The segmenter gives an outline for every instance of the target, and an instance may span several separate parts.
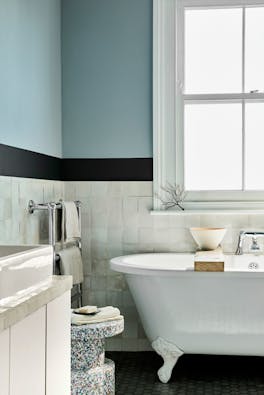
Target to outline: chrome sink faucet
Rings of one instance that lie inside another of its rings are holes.
[[[256,240],[260,237],[264,237],[264,232],[258,231],[241,231],[239,235],[238,246],[237,245],[236,255],[242,255],[243,253],[243,243],[245,239],[245,238],[250,237],[252,238],[252,244],[250,249],[252,252],[256,252],[260,251],[260,248],[258,244],[258,240]]]

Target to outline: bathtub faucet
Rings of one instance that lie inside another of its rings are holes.
[[[237,248],[236,253],[236,255],[242,255],[243,253],[243,245],[245,238],[250,237],[252,238],[252,244],[250,250],[253,252],[260,251],[260,247],[259,247],[257,239],[260,237],[264,237],[264,232],[258,231],[241,231],[239,235],[239,239]]]

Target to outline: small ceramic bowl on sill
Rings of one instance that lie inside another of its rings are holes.
[[[213,250],[217,248],[219,246],[223,239],[226,233],[226,228],[205,228],[202,227],[198,228],[190,228],[190,233],[191,231],[192,236],[200,249],[203,250]]]

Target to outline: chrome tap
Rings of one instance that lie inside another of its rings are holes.
[[[254,236],[252,238],[252,244],[250,249],[252,250],[250,251],[260,251],[260,248],[258,244],[257,238],[258,237]]]
[[[243,243],[245,238],[248,237],[252,237],[252,244],[250,250],[256,252],[260,251],[260,248],[258,244],[258,240],[256,240],[260,237],[264,237],[264,232],[260,231],[241,231],[239,235],[238,246],[237,245],[236,255],[242,255],[243,253]]]

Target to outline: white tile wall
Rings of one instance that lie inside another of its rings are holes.
[[[60,181],[41,180],[10,177],[0,176],[0,244],[30,244],[47,243],[48,237],[48,226],[46,213],[42,212],[37,212],[33,215],[29,214],[27,208],[29,199],[32,199],[39,203],[50,201],[58,200],[64,196],[64,183]]]
[[[66,182],[4,177],[0,177],[0,244],[43,243],[47,242],[47,216],[43,213],[28,214],[27,205],[29,200],[33,199],[39,202],[58,200],[64,197],[68,200],[78,199],[82,201],[82,223],[83,253],[85,277],[84,286],[84,303],[100,305],[111,304],[119,307],[125,318],[125,333],[106,342],[109,350],[149,350],[150,346],[146,338],[134,303],[123,276],[110,270],[109,265],[109,259],[119,255],[141,252],[157,251],[192,251],[196,248],[187,228],[193,226],[226,226],[228,231],[223,243],[224,251],[229,252],[235,251],[239,230],[249,228],[264,230],[264,216],[256,215],[212,216],[208,215],[196,216],[150,216],[149,211],[152,207],[152,182]]]
[[[191,251],[195,250],[195,244],[189,232],[188,228],[192,226],[226,226],[228,231],[223,243],[224,251],[229,252],[235,251],[239,230],[247,228],[264,228],[264,216],[228,216],[212,216],[208,215],[196,216],[150,216],[149,211],[152,207],[152,182],[66,182],[65,187],[65,193],[66,199],[80,199],[83,204],[83,239],[85,270],[84,302],[98,305],[107,303],[118,306],[125,317],[125,330],[122,336],[108,340],[108,348],[112,350],[149,350],[150,346],[146,338],[136,309],[133,300],[122,275],[111,271],[109,267],[109,259],[118,255],[141,252],[162,251]]]

